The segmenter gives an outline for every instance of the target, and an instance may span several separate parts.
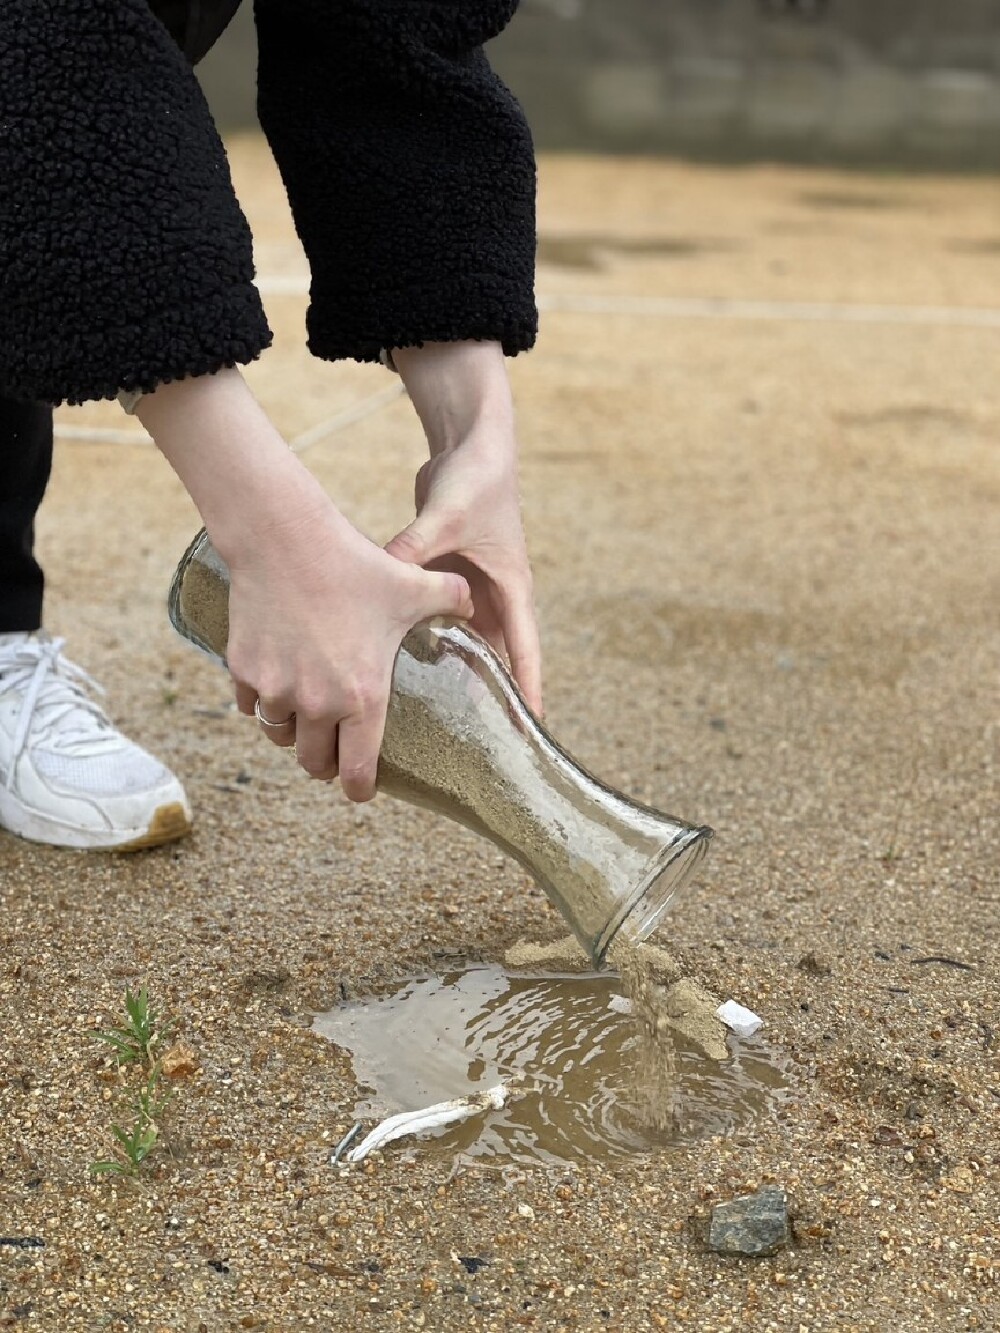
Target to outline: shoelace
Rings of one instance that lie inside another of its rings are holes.
[[[24,694],[14,737],[12,761],[7,776],[8,789],[13,782],[16,764],[26,746],[33,718],[44,709],[48,723],[58,723],[76,712],[83,714],[76,723],[54,734],[55,748],[63,748],[82,741],[93,741],[96,732],[106,730],[113,735],[112,725],[104,712],[88,695],[87,690],[103,696],[104,690],[87,672],[61,655],[66,639],[41,637],[21,641],[13,646],[0,644],[0,693],[23,688]]]

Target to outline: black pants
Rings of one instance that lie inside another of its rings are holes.
[[[53,429],[51,407],[46,404],[19,402],[0,396],[0,633],[35,630],[41,626],[44,577],[33,553],[35,515],[43,497],[51,470]]]

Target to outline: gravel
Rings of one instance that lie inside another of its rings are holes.
[[[547,719],[555,736],[612,784],[718,831],[707,863],[660,933],[685,975],[752,1008],[798,1065],[802,1096],[768,1122],[651,1157],[534,1172],[460,1160],[445,1146],[401,1145],[358,1167],[328,1165],[358,1096],[347,1056],[308,1030],[314,1012],[461,958],[498,960],[518,938],[556,938],[561,923],[523,873],[473,836],[395,802],[351,809],[330,787],[310,783],[229,706],[226,678],[170,635],[163,607],[168,576],[198,521],[164,462],[141,445],[61,446],[39,536],[50,579],[49,625],[107,686],[114,715],[185,777],[198,815],[189,841],[126,860],[41,849],[0,837],[0,1230],[40,1244],[0,1246],[0,1325],[61,1330],[395,1329],[734,1330],[991,1330],[1000,1324],[997,801],[998,333],[979,329],[549,314],[536,353],[513,363],[524,449],[525,502],[547,653]],[[958,244],[996,234],[993,181],[879,178],[892,207],[822,211],[810,196],[869,185],[825,172],[566,159],[541,165],[542,229],[716,239],[709,250],[611,257],[600,272],[542,267],[544,290],[977,306],[1000,288],[1000,255]],[[178,1019],[185,1064],[145,1181],[89,1180],[88,1163],[107,1152],[129,1091],[89,1032],[117,1020],[125,981],[144,984]],[[403,402],[307,457],[357,522],[384,541],[403,523],[421,446]],[[278,346],[250,372],[255,390],[289,433],[384,384],[377,368],[320,366],[301,351],[302,297],[268,298]],[[712,1207],[773,1184],[788,1194],[794,1243],[766,1260],[723,1259],[704,1244]],[[256,230],[261,270],[290,271],[301,262],[276,180],[258,140],[234,144],[233,169]],[[65,414],[67,421],[118,423],[108,405]]]

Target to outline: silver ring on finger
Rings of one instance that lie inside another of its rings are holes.
[[[267,718],[262,712],[260,706],[260,698],[255,701],[254,708],[254,714],[256,719],[264,728],[271,729],[282,729],[290,725],[295,721],[295,714],[293,711],[284,721],[275,721]]]

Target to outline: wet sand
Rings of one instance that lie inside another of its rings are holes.
[[[113,714],[185,777],[198,817],[188,842],[125,860],[41,849],[0,836],[0,1242],[0,1298],[0,1326],[64,1329],[568,1329],[987,1330],[1000,1324],[1000,1066],[997,1009],[1000,831],[997,817],[1000,564],[1000,329],[912,314],[916,305],[968,312],[1000,301],[995,182],[577,160],[542,164],[543,295],[857,303],[903,307],[896,322],[792,317],[547,311],[537,352],[513,363],[524,452],[525,502],[546,650],[548,720],[555,735],[592,770],[648,802],[717,829],[710,857],[659,935],[686,975],[753,1008],[801,1069],[802,1097],[771,1122],[650,1158],[505,1173],[412,1144],[344,1172],[326,1164],[359,1096],[348,1057],[309,1030],[314,1012],[462,959],[501,961],[508,945],[565,934],[542,894],[488,846],[425,813],[383,800],[361,810],[305,779],[228,706],[227,680],[171,635],[163,607],[170,575],[198,520],[167,467],[148,446],[63,442],[39,536],[50,582],[49,625],[108,687]],[[266,297],[279,345],[250,373],[257,393],[290,437],[386,385],[384,371],[313,363],[302,349],[302,263],[273,172],[253,140],[234,144],[234,172],[256,231],[260,272],[294,290]],[[124,982],[143,983],[176,1016],[199,1069],[180,1080],[144,1183],[89,1182],[87,1163],[106,1154],[123,1093],[89,1031],[117,1021]],[[305,456],[357,523],[386,540],[405,519],[421,440],[407,404],[398,401]],[[767,1261],[724,1260],[704,1247],[710,1206],[771,1181],[789,1191],[795,1244]],[[59,413],[65,425],[133,427],[107,405]]]

